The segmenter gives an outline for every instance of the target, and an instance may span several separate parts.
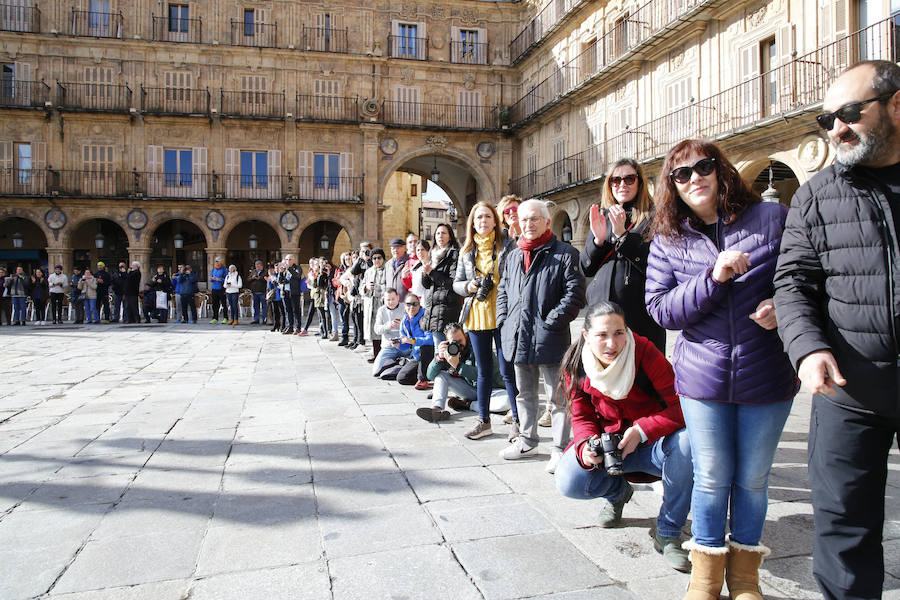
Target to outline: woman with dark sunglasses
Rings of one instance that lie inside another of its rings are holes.
[[[787,211],[782,204],[764,203],[750,189],[718,147],[708,142],[686,139],[666,154],[659,178],[646,283],[646,301],[649,312],[664,328],[681,330],[675,346],[673,365],[693,458],[692,539],[684,545],[691,552],[692,574],[686,600],[718,598],[725,578],[732,598],[763,600],[758,587],[758,568],[769,550],[760,543],[768,502],[768,478],[779,438],[799,386],[777,333],[773,301],[773,277]]]
[[[518,207],[523,200],[517,195],[510,194],[502,197],[497,205],[497,213],[501,216],[503,233],[515,241],[521,236],[521,229],[518,220]]]
[[[611,301],[625,308],[626,320],[634,332],[649,339],[661,352],[665,353],[666,332],[648,315],[644,299],[646,265],[650,244],[649,228],[653,205],[642,168],[632,159],[622,159],[614,164],[604,184],[600,205],[592,206],[590,214],[591,233],[581,253],[580,263],[585,276],[593,278],[587,290],[587,300],[589,307],[601,301]]]

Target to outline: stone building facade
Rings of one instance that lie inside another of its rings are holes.
[[[850,63],[863,58],[898,59],[896,21],[900,0],[557,0],[542,3],[465,0],[405,2],[309,2],[186,0],[147,2],[140,0],[0,0],[0,264],[83,266],[97,261],[138,260],[144,265],[192,262],[203,276],[214,255],[245,268],[255,257],[271,261],[285,254],[328,255],[367,239],[380,244],[406,231],[422,200],[402,191],[436,173],[462,220],[475,200],[495,200],[508,191],[555,201],[553,229],[583,243],[589,205],[597,200],[608,165],[624,155],[638,158],[654,176],[664,151],[684,137],[706,137],[720,141],[746,178],[763,190],[771,178],[780,201],[833,158],[812,117],[830,80]]]

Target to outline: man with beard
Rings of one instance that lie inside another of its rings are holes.
[[[900,427],[900,250],[900,135],[900,66],[886,61],[865,61],[842,73],[824,96],[823,113],[816,118],[833,145],[837,161],[802,186],[792,199],[775,277],[775,303],[779,334],[803,384],[813,395],[808,461],[816,532],[813,572],[826,600],[881,598],[884,575],[882,537],[888,452]]]

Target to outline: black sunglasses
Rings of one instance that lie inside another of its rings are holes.
[[[834,126],[835,118],[847,124],[854,124],[859,122],[862,117],[862,108],[869,103],[888,99],[898,91],[896,90],[863,101],[845,104],[834,112],[820,114],[816,116],[816,122],[826,131],[830,131]]]
[[[624,182],[628,186],[634,185],[638,179],[636,174],[630,174],[623,177],[613,176],[609,178],[610,186],[612,187],[617,186]]]
[[[675,182],[681,184],[687,183],[691,178],[693,171],[699,175],[706,176],[712,173],[716,167],[716,162],[714,158],[705,158],[700,160],[692,166],[685,166],[677,168],[671,171],[669,177]]]
[[[405,302],[405,305],[409,307],[413,307],[418,306],[421,304],[418,302]]]

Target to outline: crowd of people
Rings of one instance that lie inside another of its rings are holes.
[[[550,457],[546,466],[563,496],[601,502],[599,526],[617,527],[636,483],[661,480],[663,491],[654,545],[671,568],[692,573],[685,600],[717,600],[725,583],[732,600],[760,600],[759,569],[769,549],[761,543],[768,504],[768,480],[781,433],[801,384],[814,394],[809,447],[809,466],[815,522],[814,575],[826,599],[880,598],[885,571],[881,543],[888,452],[900,427],[900,290],[900,66],[875,60],[850,67],[828,90],[818,122],[833,145],[837,161],[802,186],[788,207],[760,201],[719,146],[704,140],[685,140],[667,151],[653,195],[640,164],[628,158],[615,163],[606,178],[599,204],[590,209],[588,240],[580,252],[551,233],[548,203],[505,195],[497,205],[478,201],[469,212],[461,244],[449,224],[438,225],[430,241],[411,235],[390,240],[388,253],[365,242],[333,265],[323,257],[312,259],[305,275],[291,255],[267,268],[259,261],[249,275],[254,324],[272,323],[272,331],[305,336],[318,315],[318,335],[348,348],[371,347],[372,376],[430,391],[428,404],[415,411],[425,422],[440,423],[456,412],[476,415],[465,437],[474,441],[493,435],[492,412],[509,424],[501,457],[513,461],[538,454],[540,425],[550,427]],[[140,264],[121,265],[113,276],[100,263],[97,270],[64,275],[59,264],[51,275],[0,272],[6,322],[24,323],[25,296],[32,297],[37,320],[62,321],[62,294],[70,293],[78,322],[110,318],[139,319],[137,300],[156,308],[173,292],[181,321],[196,322],[196,278],[188,264],[169,277],[162,270],[140,291]],[[237,324],[241,275],[217,258],[210,272],[212,323]],[[679,330],[671,362],[666,357],[666,330]],[[585,307],[583,324],[573,344],[570,326]],[[690,540],[681,540],[689,511],[692,515]],[[168,310],[144,314],[164,321]]]

